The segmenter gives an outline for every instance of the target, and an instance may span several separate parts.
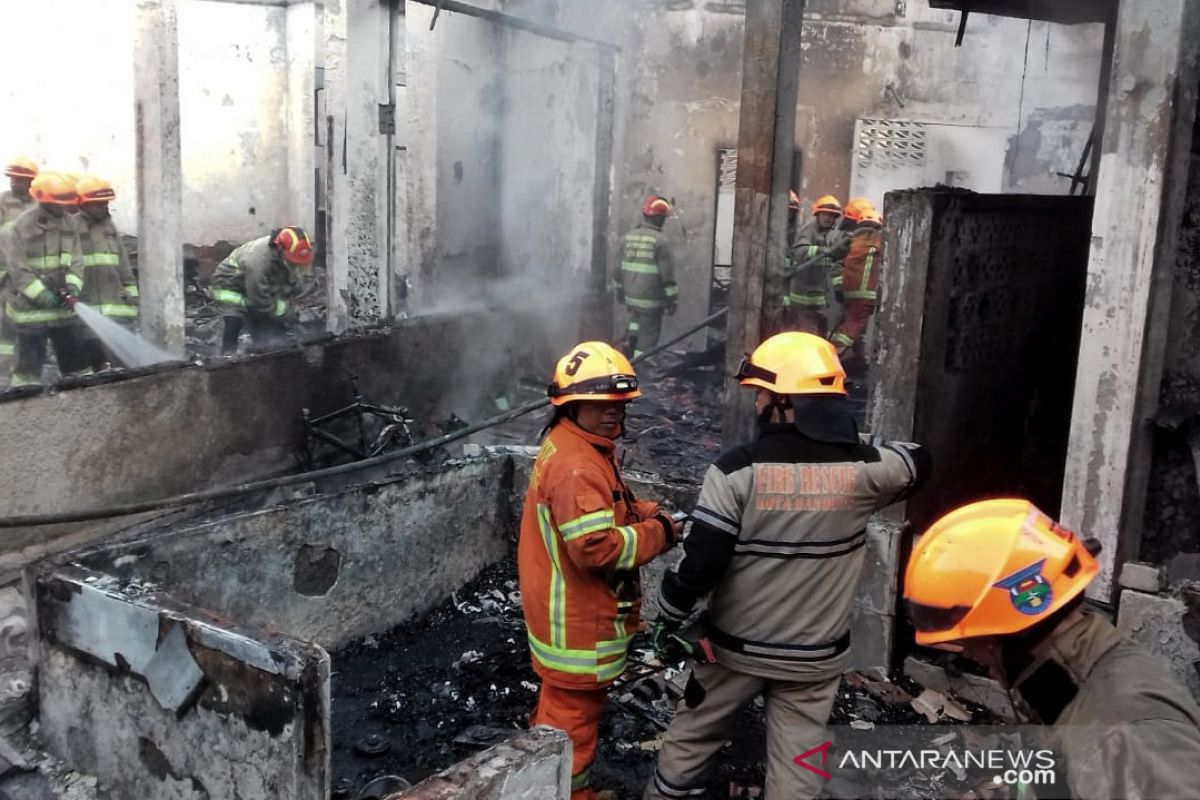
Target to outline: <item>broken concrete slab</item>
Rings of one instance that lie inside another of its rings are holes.
[[[37,578],[39,736],[50,752],[75,768],[96,776],[117,796],[164,800],[189,798],[286,796],[298,800],[325,800],[328,793],[329,657],[321,648],[271,634],[258,634],[221,623],[199,609],[189,609],[161,594],[124,595],[115,580],[69,565]],[[183,648],[203,673],[204,684],[193,708],[181,717],[157,700],[196,691],[187,682],[150,691],[150,666],[178,667],[179,647],[166,644],[169,655],[157,656],[165,641],[156,645],[139,669],[122,657],[106,661],[94,654],[96,639],[78,628],[82,620],[91,620],[98,629],[111,630],[122,620],[140,620],[149,613],[154,628],[185,637]],[[58,627],[62,620],[74,621],[74,627]]]
[[[1175,675],[1185,684],[1194,697],[1200,699],[1200,643],[1189,636],[1185,629],[1185,614],[1189,613],[1188,607],[1183,600],[1172,596],[1153,595],[1135,591],[1126,591],[1121,594],[1117,623],[1119,630],[1166,661]]]
[[[989,678],[964,673],[951,676],[943,668],[910,655],[904,662],[903,672],[924,687],[940,692],[947,692],[962,700],[986,707],[1000,719],[1014,720],[1012,707],[1007,694],[999,683]]]
[[[163,708],[177,714],[183,712],[195,698],[204,682],[204,674],[188,649],[186,636],[181,626],[173,625],[146,666],[144,675],[153,696]]]
[[[542,726],[538,726],[465,760],[446,770],[423,781],[409,791],[390,796],[386,800],[512,800],[569,800],[572,751],[570,741],[562,731]]]
[[[1154,594],[1165,588],[1165,583],[1162,569],[1159,565],[1142,562],[1125,562],[1122,568],[1119,580],[1120,586],[1124,588]]]

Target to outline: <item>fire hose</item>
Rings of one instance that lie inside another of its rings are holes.
[[[189,493],[153,500],[78,511],[15,516],[0,519],[0,529],[6,529],[83,522],[137,514],[211,501],[226,500],[277,488],[343,475],[378,466],[442,446],[541,409],[550,404],[548,398],[531,402],[489,419],[405,448],[355,462],[230,486]],[[634,363],[639,363],[660,353],[718,320],[728,312],[727,308],[716,312],[686,331],[633,359]]]

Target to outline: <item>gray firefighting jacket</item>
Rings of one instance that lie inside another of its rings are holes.
[[[660,600],[661,611],[667,619],[681,620],[690,615],[698,599],[711,593],[704,626],[721,663],[735,670],[768,678],[820,678],[840,674],[847,659],[852,603],[863,565],[867,522],[873,513],[913,493],[927,477],[930,462],[924,450],[916,445],[897,443],[832,444],[807,438],[791,424],[766,425],[755,441],[724,454],[708,470],[683,546],[685,555],[679,566],[664,577]]]

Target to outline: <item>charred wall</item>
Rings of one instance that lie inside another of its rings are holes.
[[[1187,201],[1180,229],[1180,245],[1175,267],[1171,308],[1160,312],[1170,314],[1166,359],[1154,440],[1140,559],[1167,565],[1172,582],[1182,579],[1200,580],[1200,155],[1193,151],[1187,185]]]
[[[1058,514],[1066,454],[1090,240],[1091,200],[1086,198],[995,195],[925,190],[889,193],[876,363],[915,365],[907,370],[882,369],[873,389],[870,427],[888,436],[910,436],[930,449],[936,465],[928,487],[908,504],[907,515],[917,531],[957,505],[988,497],[1011,495],[1028,497],[1051,515]]]

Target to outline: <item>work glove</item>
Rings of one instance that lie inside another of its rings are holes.
[[[57,303],[62,307],[73,309],[78,301],[76,297],[66,288],[57,289]]]
[[[666,544],[666,549],[670,549],[680,540],[681,530],[679,523],[668,514],[660,510],[654,515],[653,519],[659,522],[664,529]]]
[[[37,295],[32,301],[33,305],[39,308],[48,309],[57,308],[61,306],[61,301],[59,295],[52,291],[47,289]]]
[[[659,619],[651,626],[651,644],[657,656],[665,663],[673,663],[689,658],[705,663],[715,663],[716,659],[711,643],[704,635],[700,625],[696,623],[684,626],[680,623]]]

